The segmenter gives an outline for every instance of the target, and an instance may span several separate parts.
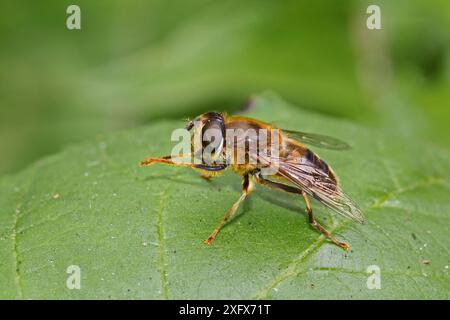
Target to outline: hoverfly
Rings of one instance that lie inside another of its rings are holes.
[[[349,248],[348,244],[338,240],[315,220],[309,198],[313,197],[327,207],[345,217],[361,223],[364,222],[363,214],[356,204],[341,190],[336,175],[328,165],[305,145],[310,145],[325,148],[338,150],[350,148],[345,142],[326,136],[295,131],[279,129],[267,123],[254,119],[241,116],[229,116],[225,114],[216,112],[207,112],[188,122],[186,129],[190,131],[192,141],[201,141],[200,151],[206,150],[207,144],[204,139],[208,130],[216,130],[214,149],[208,159],[197,153],[191,147],[191,153],[178,155],[175,157],[193,157],[201,161],[185,163],[176,162],[173,155],[158,158],[150,157],[141,161],[141,167],[157,163],[179,166],[187,166],[200,171],[201,176],[208,179],[218,175],[229,167],[243,178],[241,195],[228,211],[217,226],[204,243],[210,245],[226,221],[232,216],[258,183],[265,186],[300,195],[304,198],[309,223],[329,240],[345,250]],[[265,136],[241,134],[250,130],[258,132],[265,132]],[[268,146],[263,150],[257,140],[264,136]],[[256,152],[249,147],[251,142],[258,142]],[[244,154],[243,161],[235,161],[239,152]],[[241,132],[229,140],[230,132]],[[276,163],[276,170],[266,170]]]

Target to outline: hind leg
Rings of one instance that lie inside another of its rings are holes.
[[[349,249],[349,245],[347,243],[338,241],[338,240],[331,235],[331,233],[321,226],[315,219],[313,213],[308,196],[307,195],[304,191],[301,191],[303,197],[306,205],[306,210],[308,214],[308,219],[310,224],[320,232],[327,238],[335,244],[347,251]]]
[[[261,174],[254,175],[256,176],[258,182],[269,187],[276,188],[282,190],[286,192],[300,194],[303,196],[306,205],[306,209],[308,216],[308,220],[311,225],[332,242],[347,251],[349,249],[349,245],[347,243],[338,241],[337,239],[332,236],[330,232],[323,227],[315,220],[309,199],[306,193],[302,190],[293,186],[287,185],[269,180],[262,177]]]

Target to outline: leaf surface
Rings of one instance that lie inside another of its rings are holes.
[[[368,224],[362,225],[339,218],[316,201],[311,202],[317,219],[339,238],[351,244],[348,253],[331,244],[307,224],[302,197],[258,187],[234,217],[222,230],[210,248],[202,243],[240,194],[240,178],[230,172],[207,183],[190,169],[159,166],[139,168],[138,162],[145,157],[169,154],[173,144],[170,140],[171,131],[184,125],[180,121],[161,121],[151,126],[113,134],[71,147],[56,155],[43,159],[16,175],[0,180],[0,298],[96,298],[197,299],[232,298],[306,299],[389,298],[448,299],[450,290],[449,263],[449,155],[447,151],[428,146],[413,138],[406,140],[347,122],[304,111],[286,103],[272,93],[255,96],[249,115],[268,122],[281,121],[290,128],[332,136],[347,142],[353,147],[349,151],[314,150],[335,169],[344,190],[362,207]],[[67,289],[67,270],[73,264],[81,269],[81,289]],[[377,265],[381,273],[381,289],[367,289],[368,266]]]

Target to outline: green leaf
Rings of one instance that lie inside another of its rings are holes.
[[[68,148],[59,154],[41,160],[20,173],[0,180],[0,298],[125,298],[170,299],[254,298],[285,299],[336,298],[433,298],[448,299],[450,290],[448,232],[450,203],[448,199],[450,166],[448,152],[424,145],[412,137],[407,140],[342,121],[307,112],[289,105],[272,94],[264,94],[254,99],[250,115],[266,121],[276,122],[287,128],[330,135],[348,142],[354,148],[349,151],[314,150],[336,170],[345,191],[361,206],[367,218],[367,224],[361,225],[337,217],[317,202],[312,202],[317,218],[338,238],[351,244],[348,253],[331,244],[307,224],[302,198],[258,186],[236,215],[222,230],[210,248],[202,243],[240,194],[240,178],[230,172],[209,182],[200,179],[197,173],[189,169],[161,166],[139,168],[138,163],[143,157],[169,154],[172,147],[169,134],[183,122],[162,121],[152,126],[118,133]],[[73,264],[81,269],[81,289],[67,289],[67,270]],[[377,265],[381,273],[381,289],[367,289],[368,266]]]

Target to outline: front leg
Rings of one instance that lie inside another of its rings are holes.
[[[160,163],[173,166],[184,167],[190,167],[194,169],[199,169],[209,171],[218,171],[223,170],[228,166],[225,164],[210,164],[212,165],[204,164],[182,163],[176,163],[172,161],[173,157],[171,155],[158,158],[150,157],[146,158],[140,162],[140,167],[152,165],[156,163]],[[185,158],[190,155],[183,154],[176,157],[177,158]]]

